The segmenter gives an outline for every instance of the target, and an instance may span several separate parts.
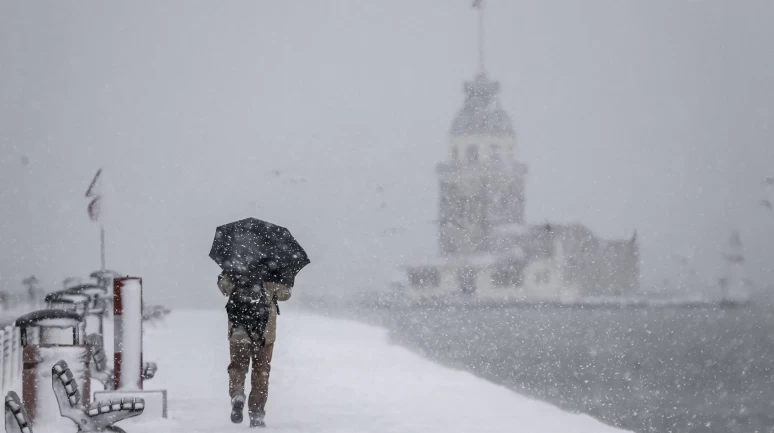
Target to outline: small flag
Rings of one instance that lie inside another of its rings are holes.
[[[101,167],[96,173],[93,179],[90,184],[88,189],[85,195],[88,198],[98,196],[100,195],[100,191],[101,183],[99,183],[100,178],[102,171]]]
[[[478,8],[479,9],[483,7],[483,0],[474,0],[473,3],[472,7],[474,8]]]
[[[87,211],[90,219],[95,222],[98,222],[100,217],[102,208],[101,203],[101,197],[96,197],[88,204]]]
[[[90,184],[85,196],[92,199],[88,205],[87,210],[90,219],[95,222],[99,221],[102,208],[102,184],[99,180],[103,169],[99,168]]]

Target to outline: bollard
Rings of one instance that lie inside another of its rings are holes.
[[[119,278],[126,275],[120,273],[116,271],[110,270],[104,269],[106,270],[99,270],[91,273],[89,277],[97,281],[97,284],[104,288],[106,292],[113,288],[113,281],[115,278]]]
[[[63,293],[79,295],[83,295],[88,297],[88,301],[84,315],[86,326],[86,335],[97,334],[102,337],[104,333],[104,315],[107,303],[107,293],[100,285],[86,284],[81,284],[68,289]]]
[[[165,390],[151,391],[143,390],[142,319],[142,278],[126,277],[114,279],[113,298],[114,306],[113,310],[114,322],[114,361],[115,391],[95,392],[95,399],[142,398],[145,402],[145,408],[143,416],[138,417],[137,421],[167,418],[167,398]]]
[[[47,309],[60,309],[74,312],[83,318],[87,310],[90,299],[87,295],[70,293],[65,290],[48,294],[44,299]],[[86,321],[82,319],[81,326],[81,330],[79,334],[81,337],[79,344],[83,344],[85,342],[86,330]]]
[[[101,271],[96,271],[90,274],[90,278],[96,281],[97,285],[103,288],[108,297],[108,298],[112,298],[112,292],[114,285],[114,279],[127,276],[125,274],[121,274],[115,271],[109,270],[99,270]]]
[[[88,405],[90,399],[89,348],[83,343],[82,328],[83,317],[73,311],[58,309],[47,309],[33,312],[18,318],[15,323],[20,329],[20,337],[23,350],[22,397],[31,422],[37,433],[69,431],[68,424],[60,415],[57,399],[51,387],[51,370],[58,361],[64,360],[68,363],[83,394],[84,404]]]
[[[101,383],[106,390],[112,390],[114,385],[113,372],[104,365],[104,359],[98,360],[97,358],[104,355],[104,315],[106,308],[107,302],[105,289],[101,286],[92,284],[80,284],[72,287],[66,290],[64,295],[57,295],[56,299],[78,301],[78,296],[87,296],[89,300],[84,315],[86,343],[89,347],[93,357],[91,364],[91,377]],[[75,297],[71,296],[74,293]]]
[[[114,384],[114,377],[112,369],[108,368],[107,363],[107,359],[102,338],[96,334],[91,334],[87,336],[87,343],[92,355],[92,361],[90,365],[92,378],[100,382],[105,390],[113,390]]]
[[[70,292],[69,290],[64,290],[62,291],[54,292],[45,296],[44,300],[48,309],[63,309],[73,311],[82,316],[87,312],[90,301],[90,296],[83,294]]]
[[[114,356],[115,390],[135,391],[143,389],[142,366],[143,366],[142,347],[142,281],[138,278],[124,278],[115,280],[114,291]]]
[[[100,286],[105,291],[106,299],[111,300],[113,297],[113,293],[114,279],[125,276],[115,271],[109,270],[99,270],[90,274],[90,278],[96,281],[98,286]],[[105,317],[112,318],[112,309],[108,304],[105,313]]]

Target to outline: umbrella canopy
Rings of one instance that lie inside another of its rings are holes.
[[[235,282],[247,285],[262,281],[278,282],[293,287],[295,277],[310,261],[307,254],[294,238],[288,229],[252,217],[217,227],[209,256],[228,274],[234,278]]]

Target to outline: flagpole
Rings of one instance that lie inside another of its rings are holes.
[[[479,22],[478,34],[479,38],[479,68],[481,73],[484,74],[486,73],[485,68],[484,43],[485,34],[484,27],[484,4],[483,0],[476,2],[474,7],[478,8]]]
[[[100,221],[102,195],[102,191],[98,184],[103,169],[99,167],[86,192],[85,197],[92,198],[87,208],[90,219],[95,222]],[[101,268],[102,272],[106,269],[105,258],[105,234],[104,225],[100,223],[100,246]]]
[[[106,268],[105,257],[105,232],[104,227],[102,224],[100,227],[101,255],[101,269],[103,272]]]

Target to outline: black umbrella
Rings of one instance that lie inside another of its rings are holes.
[[[295,277],[310,261],[306,253],[286,228],[253,218],[247,218],[217,228],[209,256],[228,274],[236,279],[236,283],[253,284],[258,281],[271,281],[293,286]]]

